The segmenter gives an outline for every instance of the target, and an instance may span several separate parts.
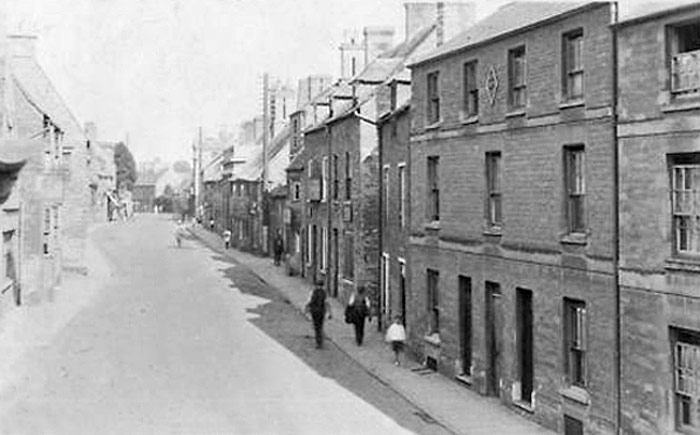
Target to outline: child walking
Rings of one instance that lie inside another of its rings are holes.
[[[386,335],[386,341],[390,343],[395,357],[394,364],[398,366],[401,364],[400,353],[403,351],[404,343],[406,339],[406,333],[401,321],[401,316],[397,315],[392,323],[387,330]]]

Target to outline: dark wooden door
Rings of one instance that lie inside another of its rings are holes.
[[[459,288],[460,338],[460,354],[462,362],[462,375],[471,375],[472,347],[472,296],[471,279],[460,275],[459,280]]]
[[[517,328],[517,338],[519,375],[521,387],[521,400],[530,403],[533,389],[533,325],[532,302],[532,292],[524,289],[518,289],[516,302],[518,323]]]
[[[501,294],[499,284],[491,282],[486,282],[485,288],[486,318],[486,340],[488,359],[487,388],[487,394],[497,396],[499,396],[500,390],[500,376],[499,372],[500,352],[500,329],[501,325],[500,320],[500,298]]]
[[[338,264],[339,266],[338,256],[339,232],[337,228],[333,228],[332,253],[332,296],[337,298],[338,294],[339,283],[339,279]]]

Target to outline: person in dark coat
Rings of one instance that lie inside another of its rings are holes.
[[[348,306],[350,321],[354,325],[356,344],[362,346],[364,335],[365,319],[370,316],[370,309],[371,307],[369,299],[366,295],[366,291],[364,286],[359,286],[356,291],[351,296],[348,302]]]
[[[281,233],[280,231],[277,231],[276,238],[275,236],[273,249],[274,253],[274,262],[275,266],[279,266],[284,252],[284,245]]]
[[[332,315],[322,281],[317,281],[308,301],[305,307],[305,312],[311,316],[313,322],[316,344],[316,348],[319,349],[323,347],[323,342],[324,338],[323,333],[323,324],[327,313],[329,319],[331,319]]]

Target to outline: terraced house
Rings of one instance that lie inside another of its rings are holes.
[[[700,195],[700,3],[674,7],[667,4],[659,8],[643,7],[625,15],[617,27],[619,54],[619,85],[620,273],[622,326],[622,350],[623,432],[639,434],[681,433],[700,433]]]
[[[508,4],[412,65],[412,117],[410,147],[411,216],[410,221],[408,329],[412,346],[431,366],[482,394],[494,396],[517,411],[560,433],[616,433],[615,289],[614,102],[612,7],[611,3],[547,3],[527,2]]]

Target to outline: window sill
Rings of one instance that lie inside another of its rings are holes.
[[[700,109],[700,100],[696,99],[685,101],[677,97],[675,100],[666,104],[661,107],[661,111],[665,113],[675,112]]]
[[[665,268],[666,270],[696,273],[700,273],[700,258],[696,259],[686,258],[670,258],[666,260]]]
[[[432,334],[424,336],[423,339],[425,342],[434,346],[439,347],[441,344],[440,336],[439,333],[432,333]]]
[[[438,121],[438,122],[433,123],[425,126],[424,129],[427,130],[434,130],[440,128],[442,125],[442,121]]]
[[[560,390],[560,394],[567,399],[578,403],[586,406],[590,405],[590,397],[587,391],[581,387],[575,386],[570,386]]]
[[[561,110],[572,108],[581,107],[585,106],[585,101],[581,98],[579,99],[574,99],[566,100],[562,102],[558,105]]]
[[[498,226],[492,226],[485,229],[484,228],[483,234],[484,236],[497,237],[501,237],[502,235],[502,227]]]
[[[533,403],[519,400],[513,402],[513,405],[522,410],[526,411],[527,413],[534,414],[534,407]]]
[[[462,117],[460,121],[462,125],[468,125],[475,124],[479,122],[479,118],[478,115],[472,115],[470,116]]]
[[[564,244],[577,245],[586,245],[588,237],[585,233],[570,233],[561,237],[560,243]]]
[[[459,382],[469,386],[473,385],[472,384],[472,379],[471,375],[461,374],[455,375],[455,379]]]
[[[506,113],[505,116],[507,118],[511,118],[525,116],[526,114],[526,109],[524,108],[517,108],[519,109],[514,109]]]
[[[440,221],[432,221],[424,224],[424,229],[427,230],[439,231],[440,229]]]

